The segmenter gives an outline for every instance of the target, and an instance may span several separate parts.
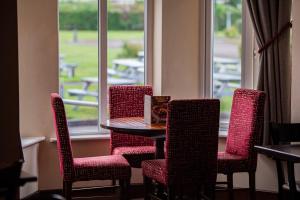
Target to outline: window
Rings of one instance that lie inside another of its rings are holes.
[[[107,117],[107,89],[109,85],[128,84],[145,84],[145,76],[146,72],[145,61],[147,61],[145,54],[146,39],[145,32],[147,21],[147,0],[59,0],[59,36],[60,56],[59,71],[60,93],[64,100],[68,122],[71,134],[91,134],[99,132],[99,120],[105,120]]]
[[[207,37],[210,42],[207,46],[207,52],[209,52],[206,56],[208,67],[206,70],[209,78],[207,80],[206,95],[211,97],[220,99],[221,104],[220,125],[220,130],[227,130],[230,115],[233,91],[237,88],[244,87],[253,88],[253,34],[251,27],[250,20],[243,0],[208,0],[207,3],[208,16],[206,21],[208,30],[210,30]]]

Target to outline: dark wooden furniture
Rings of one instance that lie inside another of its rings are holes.
[[[292,142],[300,142],[300,123],[270,123],[270,132],[273,140],[273,144],[275,145],[284,144],[289,144]],[[278,180],[278,191],[279,199],[283,199],[283,190],[285,189],[290,190],[289,184],[290,185],[291,184],[286,183],[284,174],[283,169],[282,163],[280,159],[276,159],[276,163]],[[300,193],[300,183],[298,183],[298,187],[293,177],[290,178],[293,178],[292,183],[292,185],[296,185],[296,187],[295,187],[290,189],[294,189],[296,188],[296,191],[292,191],[290,192],[294,192],[298,191],[298,196]],[[292,165],[290,167],[288,166],[289,171],[290,170],[294,170],[294,163],[289,163],[288,161],[287,165]]]
[[[155,142],[155,146],[156,150],[155,157],[158,158],[164,158],[164,146],[165,134],[166,126],[163,124],[154,125],[146,124],[143,117],[129,117],[127,118],[118,118],[107,120],[107,122],[106,123],[102,123],[99,125],[103,128],[108,129],[114,131],[118,133],[124,133],[132,135],[148,137],[148,138],[152,138]]]
[[[37,181],[37,177],[30,174],[26,172],[22,171],[21,170],[21,174],[19,180],[19,185],[22,186],[26,184],[27,183],[31,182],[35,182]]]
[[[300,163],[300,145],[271,145],[269,146],[254,146],[257,151],[257,152],[268,156],[273,158],[276,162],[277,166],[277,170],[279,183],[279,193],[280,199],[283,199],[282,191],[284,183],[282,166],[281,165],[281,161],[286,161],[287,163],[288,175],[288,187],[290,190],[290,198],[288,199],[296,200],[297,198],[296,184],[295,180],[294,167],[294,163]]]
[[[0,197],[3,197],[8,200],[13,199],[18,199],[19,197],[19,187],[24,185],[29,182],[33,182],[37,181],[37,177],[29,174],[25,172],[21,171],[23,163],[23,159],[15,162],[11,165],[0,170]]]

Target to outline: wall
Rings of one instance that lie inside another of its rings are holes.
[[[292,73],[291,103],[291,118],[292,122],[299,123],[300,123],[300,88],[299,90],[300,81],[299,77],[300,73],[300,65],[299,67],[300,59],[299,53],[300,51],[300,11],[299,13],[300,7],[300,1],[293,1],[293,5],[292,9],[293,17],[292,15],[293,21],[292,42]],[[300,180],[300,164],[296,164],[295,170],[295,174],[297,178],[297,180]]]
[[[57,91],[58,85],[58,55],[57,12],[56,1],[50,0],[18,0],[19,39],[20,81],[20,123],[21,133],[24,135],[29,135],[33,136],[38,135],[42,135],[49,136],[53,130],[50,106],[50,102],[49,93]]]
[[[292,45],[292,54],[293,52],[292,61],[293,64],[292,69],[292,103],[291,101],[292,107],[291,113],[292,117],[292,121],[296,122],[300,122],[300,93],[299,89],[300,81],[299,77],[300,71],[300,65],[299,67],[300,59],[299,53],[300,51],[300,35],[299,37],[300,31],[300,12],[296,12],[300,10],[300,2],[298,1],[293,1],[294,6],[293,6],[292,10],[293,14],[293,25],[292,38],[293,42],[291,43]]]
[[[50,137],[54,135],[52,117],[50,110],[50,93],[58,90],[58,58],[57,9],[57,2],[50,0],[19,0],[19,35],[20,45],[19,49],[20,55],[20,87],[21,131],[22,135],[30,136],[43,135]],[[203,97],[203,83],[201,78],[204,52],[203,46],[205,30],[203,21],[204,1],[192,0],[155,0],[154,47],[154,85],[156,94],[170,95],[174,98],[190,98]],[[54,143],[47,141],[40,145],[39,160],[39,189],[53,189],[61,187],[56,148]],[[276,178],[274,162],[263,156],[259,156],[257,176],[257,189],[276,191]],[[79,141],[73,142],[74,156],[92,156],[108,154],[109,140],[101,140]],[[300,72],[299,66],[293,65],[292,111],[293,119],[299,121],[300,117],[300,112],[297,112],[300,95],[296,88],[300,82],[297,76]],[[300,49],[299,33],[300,21],[300,14],[294,16],[293,53],[293,63],[299,63],[297,53]],[[236,187],[248,187],[248,179],[247,174],[234,175]],[[133,182],[141,182],[140,172],[134,171]],[[294,0],[294,10],[300,9],[300,2]],[[220,138],[220,149],[224,148],[225,138]]]
[[[156,27],[154,39],[156,38],[154,46],[154,78],[155,92],[159,94],[172,96],[172,98],[195,98],[199,97],[200,88],[199,79],[200,74],[199,69],[199,39],[200,35],[199,30],[199,0],[193,0],[185,1],[179,0],[160,0],[155,2],[156,6],[155,29]]]

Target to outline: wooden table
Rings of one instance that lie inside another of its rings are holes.
[[[300,163],[300,145],[298,144],[296,145],[280,145],[260,146],[254,146],[257,151],[257,152],[268,156],[271,157],[275,160],[285,161],[287,162],[288,174],[288,180],[291,194],[291,198],[295,200],[297,197],[296,198],[297,193],[295,180],[294,169],[294,163]]]
[[[154,140],[155,140],[155,144],[156,150],[155,156],[158,160],[160,158],[164,158],[164,146],[165,134],[166,126],[162,124],[156,125],[152,125],[144,123],[144,118],[140,117],[130,117],[128,118],[118,118],[107,120],[107,122],[106,123],[102,123],[99,125],[103,128],[111,130],[116,132],[129,134],[132,135],[142,136],[150,138]]]

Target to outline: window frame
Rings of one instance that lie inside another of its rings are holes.
[[[241,61],[241,88],[250,88],[252,89],[256,87],[254,83],[258,82],[257,81],[257,71],[258,71],[255,67],[255,56],[254,51],[255,45],[253,28],[250,17],[245,0],[242,0],[242,42],[241,46],[242,50]],[[214,24],[214,18],[213,13],[214,7],[214,0],[205,0],[205,41],[204,72],[204,98],[213,98],[213,60]],[[227,132],[228,125],[229,123],[229,119],[225,121],[220,118],[220,132]]]
[[[107,36],[108,32],[107,25],[107,4],[108,0],[98,0],[98,83],[98,96],[99,94],[97,110],[98,108],[98,131],[96,132],[87,130],[75,131],[70,130],[70,135],[75,136],[100,135],[108,134],[109,131],[100,127],[100,123],[105,122],[108,118],[108,101],[107,74],[108,62],[107,57],[108,53]],[[144,83],[148,85],[152,85],[153,69],[153,32],[154,10],[154,1],[150,0],[144,0],[144,62],[145,74]]]
[[[107,32],[108,34],[107,25],[107,0],[98,0],[98,4],[99,8],[98,17],[99,21],[98,25],[99,29],[98,34],[99,32],[98,47],[98,70],[99,68],[98,76],[100,87],[98,87],[99,98],[98,107],[98,124],[103,123],[108,119],[107,110],[108,105],[107,98],[108,100],[107,85],[107,67],[108,69],[107,60],[108,47],[107,44]],[[144,64],[145,72],[144,85],[152,85],[153,67],[153,34],[153,28],[154,6],[154,2],[151,0],[145,0],[144,3]],[[108,131],[100,127],[99,128],[100,133]]]

